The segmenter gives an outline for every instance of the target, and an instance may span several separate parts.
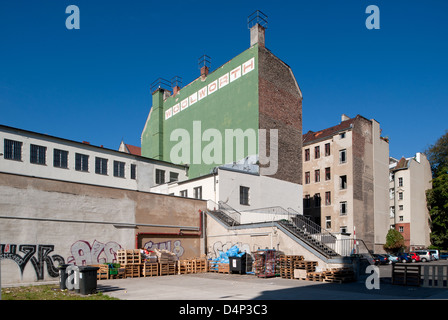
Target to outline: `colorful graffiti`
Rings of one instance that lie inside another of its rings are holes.
[[[108,262],[116,262],[116,254],[118,250],[122,249],[121,245],[116,242],[112,241],[105,243],[100,242],[95,239],[92,245],[87,241],[79,240],[72,245],[70,250],[71,256],[67,258],[67,263],[76,265],[81,266],[85,265],[100,264]]]

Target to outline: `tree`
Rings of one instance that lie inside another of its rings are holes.
[[[443,168],[445,168],[445,173],[448,166],[448,130],[446,130],[445,134],[438,139],[435,144],[430,146],[425,152],[427,158],[431,165],[432,174],[435,179],[439,174],[443,173]]]
[[[431,231],[430,238],[432,245],[441,248],[448,248],[448,166],[443,168],[438,168],[438,176],[433,179],[433,188],[426,191],[427,204],[431,220]]]
[[[401,249],[405,247],[403,235],[398,231],[395,229],[390,229],[387,234],[386,237],[386,242],[383,247],[387,252],[397,252],[401,250]]]

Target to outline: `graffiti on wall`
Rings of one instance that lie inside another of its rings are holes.
[[[184,249],[181,244],[181,240],[177,240],[173,241],[169,240],[168,241],[160,242],[156,243],[152,241],[149,241],[144,244],[143,248],[150,251],[155,249],[162,250],[166,250],[174,253],[179,258],[183,255],[185,250]]]
[[[87,241],[79,240],[72,244],[70,251],[71,255],[67,258],[67,263],[81,266],[96,264],[102,264],[108,262],[112,263],[116,262],[116,254],[118,250],[122,249],[121,245],[116,242],[112,241],[105,243],[100,242],[95,239],[92,245]]]
[[[54,250],[55,246],[40,244],[38,245],[24,244],[19,245],[15,244],[0,244],[0,259],[8,259],[13,261],[18,265],[22,280],[25,267],[31,262],[35,272],[37,280],[44,280],[45,276],[45,268],[49,277],[54,278],[59,277],[59,271],[58,266],[66,263],[64,258],[60,255],[56,254],[50,255]],[[121,245],[113,241],[103,243],[96,240],[91,244],[87,241],[79,240],[71,245],[70,252],[71,256],[67,257],[67,263],[80,266],[84,265],[101,264],[107,262],[116,262],[116,254],[119,249],[122,249]]]
[[[244,243],[244,244],[240,242],[236,243],[233,243],[229,241],[225,243],[220,242],[222,241],[216,241],[212,246],[212,250],[209,252],[210,258],[215,258],[219,257],[221,252],[225,252],[235,245],[238,247],[240,252],[245,252],[251,255],[251,251],[250,246],[248,243]]]
[[[23,274],[26,265],[31,262],[36,274],[37,280],[43,280],[44,278],[45,263],[48,274],[51,277],[58,277],[59,271],[54,263],[57,262],[57,265],[64,264],[64,259],[62,256],[55,254],[50,256],[49,254],[54,251],[54,245],[36,245],[24,244],[20,245],[14,244],[0,244],[0,259],[9,259],[14,261],[19,267],[22,278]]]

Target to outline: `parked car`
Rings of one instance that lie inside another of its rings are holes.
[[[373,258],[374,258],[375,265],[383,264],[387,264],[389,263],[388,258],[384,255],[377,254],[373,254]]]
[[[393,264],[394,263],[399,262],[399,260],[397,256],[390,254],[389,254],[384,255],[388,258],[389,264]]]
[[[439,250],[432,249],[428,250],[430,251],[433,256],[434,256],[435,260],[439,260]]]
[[[420,256],[415,252],[410,252],[409,254],[412,260],[410,261],[415,262],[420,262],[421,260]]]
[[[441,252],[439,256],[439,259],[448,259],[448,252]]]
[[[412,262],[412,259],[408,253],[401,252],[403,253],[398,253],[397,255],[399,262],[408,263]]]
[[[434,258],[433,256],[429,250],[416,250],[415,253],[420,256],[420,260],[423,262],[428,262],[434,260]]]

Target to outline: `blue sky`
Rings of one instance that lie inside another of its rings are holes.
[[[247,16],[257,9],[267,14],[269,23],[266,33],[266,46],[292,68],[303,94],[303,132],[316,131],[338,124],[342,113],[353,117],[358,114],[379,121],[384,135],[390,138],[390,156],[411,156],[435,142],[448,128],[448,19],[448,1],[381,0],[247,1],[168,1],[17,0],[0,2],[0,124],[6,125],[117,149],[122,139],[129,144],[140,145],[140,138],[151,104],[150,84],[159,77],[170,79],[175,76],[182,77],[184,86],[199,76],[197,60],[204,53],[212,58],[213,70],[249,47],[249,31],[247,27]],[[69,30],[65,27],[66,7],[73,4],[80,8],[80,30]],[[367,5],[377,5],[380,10],[380,30],[368,30],[365,26]]]

